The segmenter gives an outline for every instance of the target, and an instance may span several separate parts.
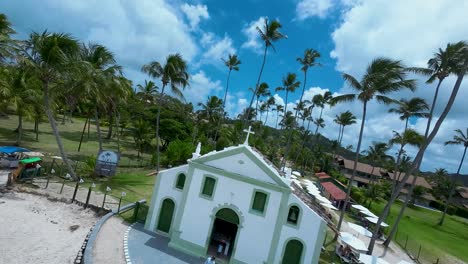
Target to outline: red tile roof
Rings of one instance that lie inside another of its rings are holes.
[[[340,189],[334,184],[331,182],[323,182],[320,184],[324,187],[325,191],[329,193],[333,199],[338,200],[344,200],[346,197],[346,193]]]
[[[324,179],[331,178],[327,173],[323,172],[317,172],[319,173],[315,173],[315,177],[316,176],[320,179]]]

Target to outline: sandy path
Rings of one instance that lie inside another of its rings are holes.
[[[103,263],[126,264],[124,256],[123,241],[125,231],[127,230],[128,226],[123,220],[119,218],[114,216],[109,219],[104,223],[99,232],[94,246],[93,253],[93,257],[94,263]]]
[[[92,211],[88,210],[83,210],[80,206],[58,202],[53,202],[44,197],[25,193],[7,192],[9,193],[0,193],[0,263],[19,264],[27,263],[44,264],[48,264],[55,263],[60,264],[73,262],[89,230],[97,219]],[[80,225],[74,232],[69,229],[72,225]]]

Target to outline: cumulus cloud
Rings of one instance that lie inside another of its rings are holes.
[[[223,38],[217,37],[214,33],[210,32],[203,33],[200,41],[201,45],[205,51],[202,56],[200,63],[203,64],[211,64],[219,66],[222,65],[222,58],[227,56],[227,54],[236,54],[236,49],[234,48],[233,41],[226,33]]]
[[[243,48],[250,49],[256,52],[260,53],[261,51],[262,44],[258,35],[257,27],[261,29],[263,27],[265,19],[267,19],[267,17],[262,16],[258,19],[250,22],[244,25],[242,32],[244,34],[247,39],[242,45],[241,47]]]
[[[299,20],[304,20],[313,17],[318,17],[322,19],[326,17],[330,11],[333,6],[332,0],[302,0],[297,3],[296,8],[296,18]]]
[[[468,34],[468,28],[460,26],[460,21],[464,21],[468,7],[468,1],[437,1],[428,6],[426,1],[421,0],[408,2],[403,0],[387,1],[363,0],[350,3],[350,7],[344,11],[342,21],[331,35],[335,46],[330,55],[337,60],[336,70],[348,73],[358,78],[362,75],[368,63],[375,57],[384,56],[396,59],[401,59],[407,66],[425,66],[427,61],[438,48],[444,48],[447,42],[454,42],[465,39]],[[423,169],[433,169],[437,167],[445,167],[451,171],[456,169],[456,162],[459,158],[456,154],[456,148],[443,146],[443,142],[450,139],[454,129],[466,126],[468,119],[465,107],[460,99],[468,97],[468,85],[465,79],[451,112],[442,126],[438,135],[428,149],[422,165]],[[388,107],[373,102],[369,105],[365,131],[364,149],[373,141],[387,141],[392,135],[392,130],[402,131],[403,125],[396,115],[387,113]],[[418,79],[419,88],[414,94],[406,91],[390,94],[394,99],[407,98],[417,96],[426,99],[430,104],[436,86],[424,84],[424,79],[418,76],[412,76]],[[454,81],[453,77],[447,79],[442,86],[435,113],[437,119],[448,99]],[[336,107],[349,109],[360,118],[361,113],[360,104],[356,103],[349,103]],[[344,142],[356,142],[358,128],[354,129],[348,129],[344,136]],[[413,126],[423,134],[425,128],[426,120],[418,120]],[[347,94],[351,90],[345,85],[339,92]],[[445,17],[450,13],[450,19],[445,19],[441,22],[437,17]],[[409,154],[416,154],[415,150]]]
[[[207,76],[205,72],[201,70],[191,76],[190,83],[190,87],[187,87],[185,91],[184,90],[184,95],[187,101],[192,102],[195,107],[199,102],[206,102],[208,96],[217,95],[222,89],[221,82],[218,80],[213,80]]]
[[[192,30],[196,29],[198,25],[202,19],[209,19],[210,17],[209,15],[207,6],[198,4],[199,5],[192,5],[185,3],[181,6],[181,9],[188,19]]]

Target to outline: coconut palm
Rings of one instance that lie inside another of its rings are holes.
[[[387,94],[406,88],[413,90],[415,89],[415,80],[406,79],[407,72],[401,62],[385,58],[376,58],[368,66],[361,80],[359,81],[354,77],[348,74],[343,74],[343,77],[350,86],[358,92],[357,94],[351,94],[339,95],[333,99],[333,103],[346,102],[354,101],[356,98],[363,103],[363,111],[360,131],[352,175],[348,185],[346,198],[337,227],[339,231],[343,220],[344,214],[347,207],[351,190],[351,184],[353,181],[356,174],[356,169],[359,157],[367,111],[367,104],[375,98],[380,103],[389,104],[395,101],[387,96]]]
[[[273,43],[277,41],[288,37],[280,32],[281,25],[279,21],[274,20],[269,23],[268,19],[266,17],[264,20],[264,24],[262,28],[256,27],[257,30],[261,38],[265,45],[264,50],[262,63],[259,74],[251,100],[247,111],[251,111],[254,100],[258,90],[266,60],[267,53],[269,46],[275,51]],[[251,116],[250,113],[246,113],[245,117]],[[244,118],[244,127],[247,122]]]
[[[366,156],[365,158],[368,160],[372,167],[371,174],[371,180],[374,184],[377,180],[374,176],[374,174],[375,166],[380,165],[384,163],[389,160],[392,160],[393,158],[392,156],[387,154],[386,152],[389,151],[390,147],[387,143],[383,142],[372,142],[372,144],[367,150],[363,151]]]
[[[387,216],[390,210],[391,205],[395,202],[399,193],[404,186],[404,184],[412,173],[419,168],[421,162],[428,145],[429,145],[437,134],[441,126],[451,109],[456,98],[464,77],[468,72],[468,43],[461,41],[454,44],[456,50],[449,60],[448,65],[450,65],[451,70],[450,74],[456,75],[456,80],[448,100],[441,114],[437,120],[431,132],[426,134],[429,135],[425,139],[414,159],[414,161],[399,184],[397,186],[395,191],[387,201],[387,203],[384,207],[381,214],[376,223],[374,232],[369,244],[368,253],[372,254],[373,249],[377,238],[377,234],[380,228],[380,225]],[[414,186],[416,177],[415,176],[411,187]],[[412,187],[409,193],[411,194]],[[429,129],[425,130],[429,132]],[[430,114],[429,118],[431,118]]]
[[[199,104],[197,105],[201,107],[201,110],[197,111],[199,112],[199,117],[206,120],[211,123],[216,123],[220,118],[220,114],[222,107],[222,100],[216,96],[209,96],[206,102],[207,103],[197,103]]]
[[[342,141],[345,127],[356,123],[356,116],[355,116],[349,111],[344,112],[340,113],[340,115],[336,115],[334,121],[335,123],[339,124],[339,128],[338,141],[339,145],[341,146]]]
[[[388,113],[396,113],[400,115],[400,120],[405,120],[405,125],[404,130],[406,130],[408,126],[409,119],[412,117],[420,118],[424,118],[429,115],[424,111],[429,110],[429,107],[423,98],[416,97],[409,100],[402,99],[397,103],[397,107],[389,109]]]
[[[268,118],[268,116],[271,106],[275,105],[276,102],[274,97],[272,96],[271,95],[265,103],[266,107],[266,115],[264,123],[265,127],[266,126]]]
[[[461,129],[459,129],[455,130],[456,134],[457,135],[454,135],[452,140],[448,141],[445,142],[445,145],[460,145],[464,147],[463,153],[454,179],[455,181],[460,175],[460,171],[463,164],[464,160],[468,147],[468,127],[465,134]],[[438,224],[441,225],[443,224],[447,210],[450,204],[453,194],[455,190],[455,184],[453,184],[451,190],[450,190],[448,199],[446,201],[443,214]]]
[[[79,45],[77,41],[69,35],[61,33],[50,33],[46,32],[40,33],[32,33],[26,43],[26,52],[27,60],[25,61],[32,71],[36,73],[42,84],[43,95],[45,111],[47,116],[57,143],[61,157],[67,168],[72,178],[76,180],[79,179],[76,175],[68,159],[64,148],[61,139],[51,107],[51,102],[54,98],[54,93],[61,89],[60,85],[55,85],[63,75],[69,74],[76,62],[77,55],[79,51]],[[50,89],[53,85],[54,90]]]
[[[0,14],[0,62],[4,62],[5,59],[13,56],[15,49],[14,47],[15,45],[14,41],[12,40],[10,36],[14,34],[15,32],[12,27],[11,24],[5,14]]]
[[[151,78],[160,78],[162,83],[162,88],[159,95],[157,106],[156,127],[157,171],[159,171],[160,167],[160,148],[159,127],[160,121],[161,105],[163,98],[166,86],[170,84],[171,92],[177,96],[183,98],[183,94],[180,88],[185,89],[185,87],[189,85],[189,75],[187,71],[187,63],[185,62],[180,54],[176,53],[177,54],[172,54],[167,57],[164,65],[163,65],[156,61],[153,61],[143,66],[142,69],[143,72],[148,74]]]
[[[259,100],[261,97],[270,96],[271,94],[269,90],[269,85],[266,83],[264,82],[259,85],[257,90],[256,93],[256,102],[255,109],[258,114],[259,109],[258,108]],[[256,118],[257,120],[257,117]]]
[[[300,81],[297,81],[297,75],[294,73],[289,73],[283,78],[282,82],[283,86],[279,87],[274,90],[279,91],[285,91],[285,107],[284,111],[285,113],[289,112],[287,110],[288,99],[289,93],[293,93],[300,85]]]
[[[306,49],[302,58],[298,57],[296,60],[302,65],[301,69],[304,73],[304,77],[303,86],[300,98],[299,103],[302,102],[305,89],[307,81],[307,73],[309,68],[316,66],[321,66],[321,64],[315,61],[321,56],[319,52],[313,49]]]
[[[275,129],[277,129],[279,117],[280,117],[280,113],[284,113],[284,106],[282,105],[276,104],[276,108],[272,109],[277,112],[277,115],[275,123]]]
[[[151,104],[154,103],[156,94],[157,94],[158,88],[153,81],[149,81],[145,80],[144,84],[139,84],[137,85],[138,91],[136,95],[140,98],[143,102]]]

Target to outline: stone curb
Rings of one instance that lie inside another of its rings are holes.
[[[129,254],[128,243],[128,239],[129,233],[132,228],[136,223],[135,223],[131,225],[127,228],[127,229],[124,235],[123,243],[124,245],[124,251],[125,259],[127,264],[132,264],[131,259]]]

